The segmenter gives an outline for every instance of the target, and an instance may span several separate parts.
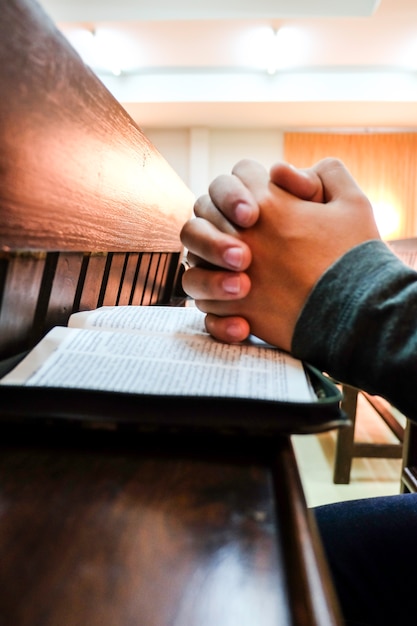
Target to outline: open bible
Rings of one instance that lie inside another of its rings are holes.
[[[301,415],[299,427],[292,421],[291,430],[314,431],[323,420],[323,410],[335,425],[341,418],[339,409],[340,395],[338,388],[320,373],[287,354],[253,337],[238,345],[229,345],[216,341],[205,331],[204,314],[194,307],[132,306],[117,306],[76,313],[71,316],[67,327],[55,327],[0,380],[0,416],[7,416],[7,406],[12,401],[14,414],[31,415],[129,423],[151,426],[164,425],[198,427],[245,428],[255,432],[282,429],[290,416]]]

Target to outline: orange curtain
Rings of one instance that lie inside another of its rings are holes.
[[[284,139],[284,159],[297,167],[309,167],[319,160],[328,156],[337,157],[343,161],[372,203],[381,234],[385,239],[417,236],[417,133],[368,133],[364,134],[286,133]]]

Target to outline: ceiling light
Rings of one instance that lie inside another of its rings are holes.
[[[280,44],[281,36],[281,30],[276,30],[278,31],[273,31],[270,40],[270,48],[267,60],[267,74],[271,75],[275,74],[278,68],[281,56],[281,48]]]
[[[138,51],[133,48],[126,36],[120,34],[114,30],[105,28],[95,29],[88,29],[76,28],[68,31],[64,34],[86,64],[91,67],[94,71],[109,73],[118,76],[125,72],[133,71],[138,65],[137,59]]]
[[[243,65],[250,67],[266,70],[268,74],[273,75],[280,70],[297,67],[301,68],[307,66],[311,47],[310,36],[305,28],[289,25],[285,25],[277,30],[269,27],[261,27],[253,30],[244,42],[242,40],[242,58],[244,57]],[[246,48],[247,54],[243,52]]]

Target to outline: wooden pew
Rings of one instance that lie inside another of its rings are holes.
[[[266,440],[209,437],[149,436],[126,429],[98,430],[75,424],[30,424],[3,422],[0,449],[0,625],[29,626],[336,626],[342,623],[313,522],[307,509],[289,436]],[[36,3],[28,0],[8,0],[1,3],[0,40],[0,357],[4,359],[33,345],[53,324],[65,324],[71,312],[107,304],[143,305],[172,302],[181,261],[180,228],[191,212],[193,196],[130,118],[74,52]]]
[[[2,3],[0,97],[0,295],[0,359],[32,346],[53,324],[65,324],[72,311],[90,309],[103,304],[150,304],[166,302],[170,299],[181,259],[179,229],[192,212],[193,196],[120,105],[86,66],[36,4],[22,1]]]

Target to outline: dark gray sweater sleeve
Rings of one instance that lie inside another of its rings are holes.
[[[354,248],[337,261],[319,280],[309,297],[297,322],[292,344],[292,353],[297,357],[314,365],[340,381],[384,397],[411,419],[417,422],[417,272],[405,265],[380,241],[369,241]]]

